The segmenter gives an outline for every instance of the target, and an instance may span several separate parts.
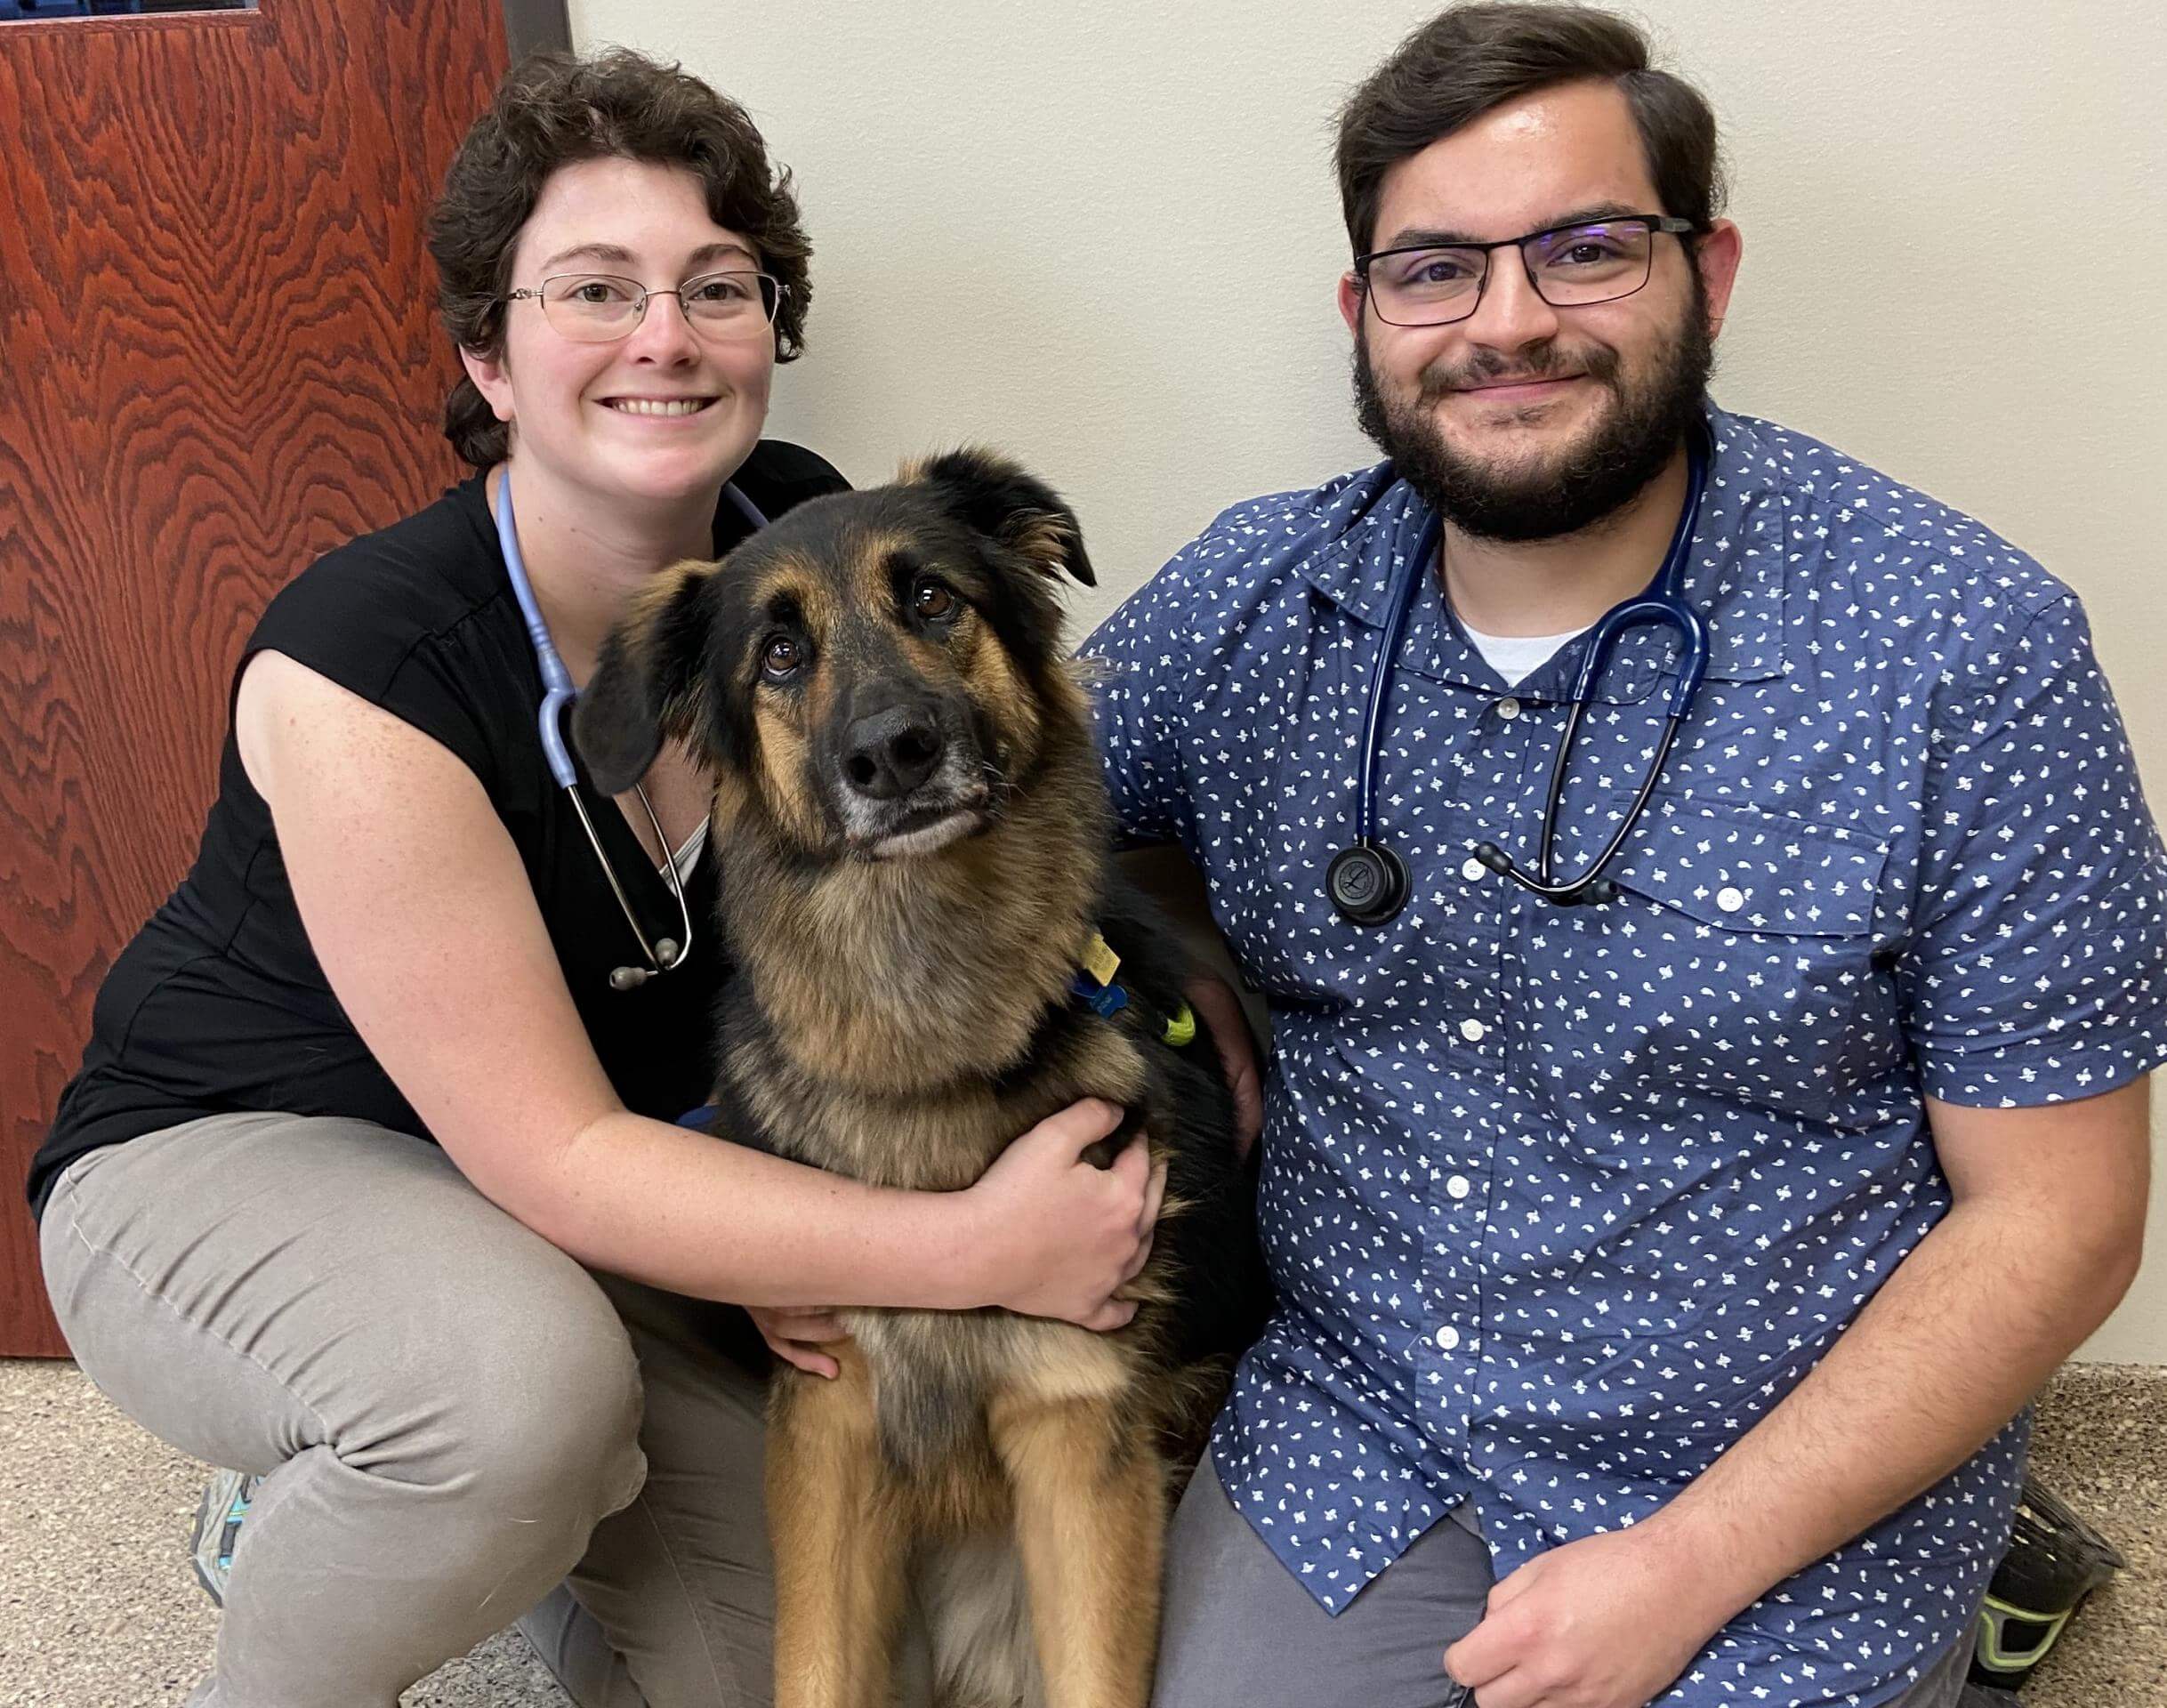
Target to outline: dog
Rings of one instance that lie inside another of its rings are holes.
[[[619,794],[644,774],[665,736],[685,741],[713,770],[723,935],[734,965],[719,1008],[717,1133],[880,1186],[953,1191],[971,1185],[1020,1132],[1085,1095],[1123,1106],[1128,1124],[1100,1147],[1100,1166],[1137,1130],[1170,1176],[1133,1321],[1111,1333],[1007,1312],[849,1309],[834,1380],[778,1367],[771,1391],[766,1484],[776,1569],[777,1708],[886,1708],[906,1605],[925,1620],[943,1708],[1147,1708],[1156,1654],[1164,1526],[1241,1350],[1261,1327],[1269,1291],[1255,1234],[1253,1173],[1240,1161],[1214,1039],[1181,997],[1188,970],[1166,924],[1112,869],[1112,818],[1092,746],[1084,668],[1064,655],[1058,577],[1094,584],[1074,512],[1041,481],[992,453],[961,450],[911,465],[890,486],[808,500],[714,564],[682,564],[641,592],[608,642],[575,713],[574,733],[597,787]]]

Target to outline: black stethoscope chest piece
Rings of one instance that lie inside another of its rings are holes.
[[[1326,874],[1326,890],[1334,906],[1342,916],[1357,925],[1370,926],[1387,923],[1402,911],[1408,898],[1409,881],[1405,865],[1390,849],[1372,842],[1344,848],[1332,861]]]

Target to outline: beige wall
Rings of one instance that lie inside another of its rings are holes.
[[[746,103],[798,178],[818,250],[810,354],[779,383],[775,430],[823,451],[858,481],[880,479],[901,455],[972,438],[999,442],[1043,471],[1076,501],[1104,584],[1075,615],[1093,622],[1226,504],[1374,459],[1352,427],[1333,284],[1346,258],[1328,164],[1331,113],[1346,89],[1432,7],[1429,0],[1072,0],[1060,7],[1004,0],[826,0],[719,8],[697,0],[571,0],[580,45],[618,41],[676,56]],[[2153,0],[2093,0],[2047,9],[2013,0],[1653,0],[1639,9],[1675,67],[1701,82],[1724,121],[1746,255],[1715,387],[1723,403],[1806,430],[1976,515],[2038,556],[2084,595],[2156,803],[2167,810],[2167,617],[2160,573],[2167,528],[2167,17]],[[2155,1192],[2155,1257],[2086,1356],[2167,1365],[2167,1187]],[[1988,260],[1988,230],[2023,232]]]

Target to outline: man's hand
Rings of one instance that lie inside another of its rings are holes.
[[[1261,1132],[1263,1117],[1259,1061],[1242,1005],[1236,993],[1221,979],[1201,973],[1185,987],[1184,995],[1210,1028],[1235,1102],[1237,1152],[1245,1161]]]
[[[1478,1708],[1642,1708],[1670,1686],[1731,1615],[1722,1589],[1700,1580],[1698,1567],[1655,1527],[1641,1526],[1566,1543],[1518,1568],[1492,1587],[1482,1622],[1444,1653],[1446,1670],[1454,1680],[1475,1688]]]

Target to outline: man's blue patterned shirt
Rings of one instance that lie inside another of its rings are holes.
[[[1421,534],[1426,508],[1388,465],[1230,509],[1100,627],[1083,649],[1107,661],[1099,734],[1120,820],[1134,839],[1180,841],[1207,879],[1213,914],[1273,1019],[1261,1213],[1281,1308],[1241,1366],[1212,1450],[1235,1505],[1325,1609],[1338,1611],[1444,1512],[1470,1500],[1501,1575],[1543,1550],[1647,1517],[1785,1398],[1949,1205],[1921,1100],[1998,1108],[2092,1096],[2140,1076],[2167,1055],[2167,866],[2078,600],[2029,559],[1977,523],[1800,435],[1711,408],[1715,450],[1686,588],[1711,627],[1712,665],[1649,806],[1611,871],[1623,893],[1605,905],[1556,908],[1471,858],[1490,839],[1528,866],[1580,641],[1513,686],[1496,678],[1425,576],[1388,689],[1376,780],[1378,833],[1410,867],[1413,901],[1384,928],[1348,925],[1325,898],[1325,866],[1353,837],[1363,715],[1393,567]],[[2026,1439],[2021,1418],[1945,1481],[1764,1597],[1721,1633],[1660,1701],[1664,1708],[1884,1703],[1960,1636],[2006,1543]],[[1629,802],[1661,722],[1673,636],[1643,629],[1622,644],[1583,724],[1559,826],[1559,871],[1576,871]]]

